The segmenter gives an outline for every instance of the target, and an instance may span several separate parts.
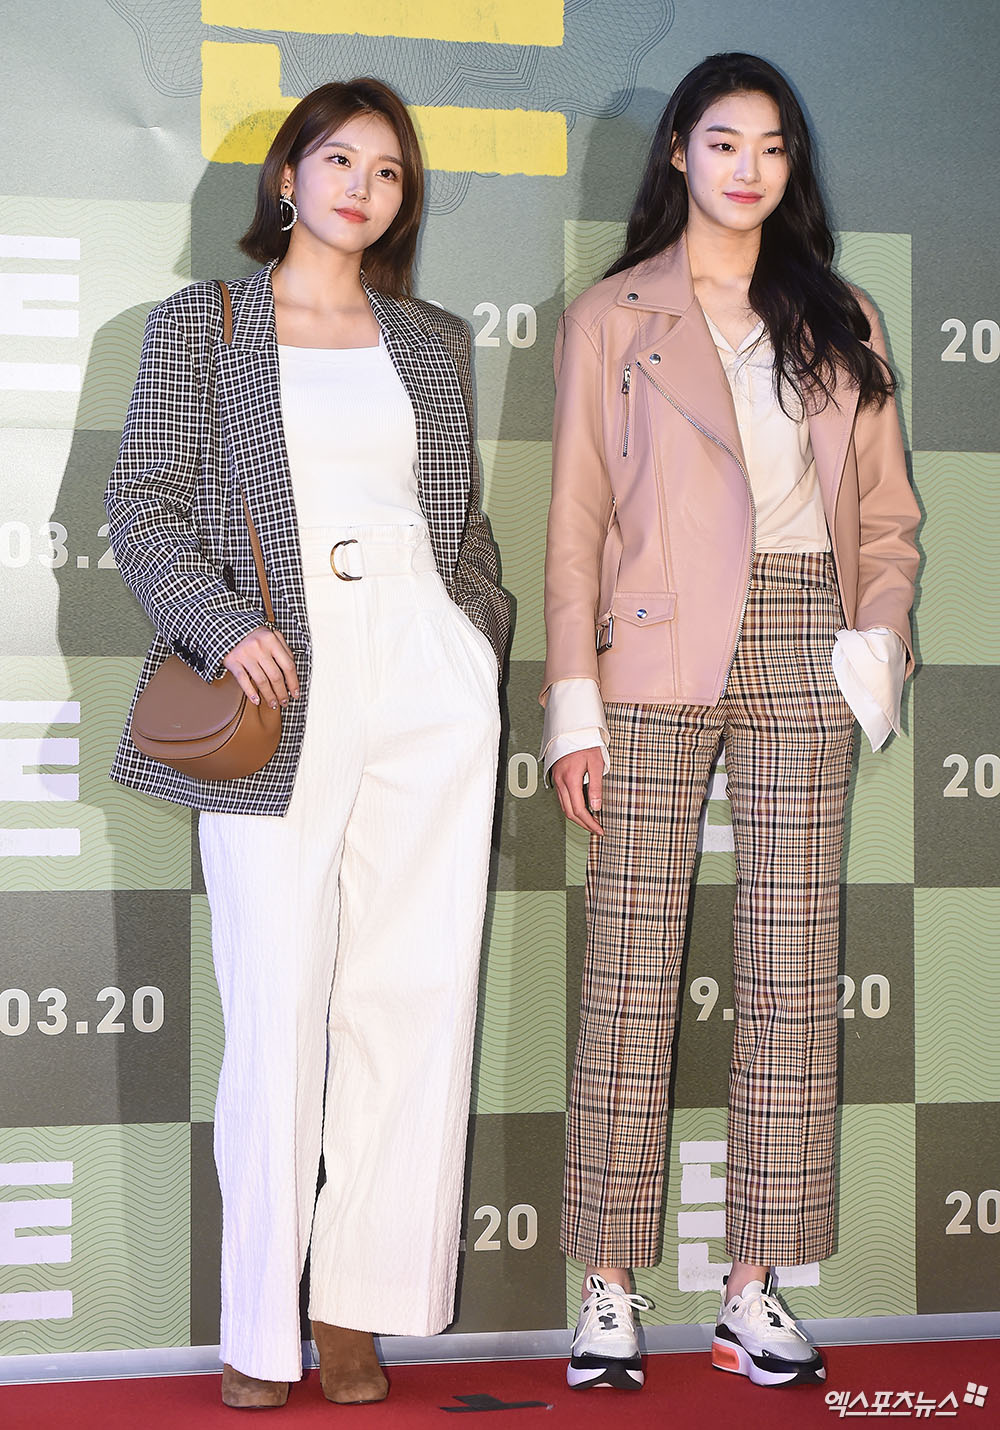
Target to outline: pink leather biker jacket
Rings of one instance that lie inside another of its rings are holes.
[[[652,259],[595,285],[568,307],[560,322],[555,358],[556,384],[552,490],[545,573],[546,662],[542,702],[552,682],[571,677],[595,678],[605,701],[715,704],[724,688],[741,628],[754,543],[753,503],[731,393],[691,280],[684,240]],[[862,629],[886,625],[911,649],[909,618],[919,557],[913,539],[920,513],[909,484],[896,406],[858,408],[857,390],[845,381],[825,407],[807,412],[846,626]],[[872,347],[885,352],[878,319],[869,301],[859,294],[872,326]]]

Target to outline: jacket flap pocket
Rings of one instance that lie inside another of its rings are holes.
[[[651,625],[673,619],[676,607],[676,592],[617,592],[611,606],[611,614],[617,619],[636,626]]]

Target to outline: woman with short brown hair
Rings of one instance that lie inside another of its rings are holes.
[[[117,563],[158,629],[138,689],[173,652],[210,681],[227,669],[251,701],[282,710],[279,749],[260,771],[234,780],[201,780],[140,754],[125,733],[112,774],[123,783],[200,810],[199,831],[226,1034],[214,1132],[223,1206],[221,1346],[224,1402],[237,1407],[281,1406],[300,1371],[299,1280],[310,1253],[310,1310],[326,1398],[342,1403],[381,1399],[387,1392],[371,1333],[435,1334],[452,1318],[479,954],[485,900],[498,738],[497,681],[510,619],[483,511],[472,434],[471,340],[464,322],[409,295],[424,185],[416,136],[401,98],[375,79],[318,88],[288,115],[262,168],[256,214],[242,247],[268,266],[231,284],[232,342],[223,331],[223,295],[216,283],[193,284],[153,309],[107,505]],[[275,620],[262,611],[243,500],[260,538]],[[321,1152],[327,1176],[316,1197]]]

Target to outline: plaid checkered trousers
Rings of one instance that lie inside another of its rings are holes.
[[[607,705],[611,766],[603,787],[603,838],[592,838],[586,888],[588,936],[578,1048],[570,1101],[562,1244],[568,1254],[590,1264],[627,1267],[655,1264],[659,1256],[668,1091],[688,903],[701,807],[720,740],[724,738],[736,855],[737,891],[734,918],[735,1035],[731,1069],[727,1177],[727,1252],[754,1265],[794,1265],[824,1258],[833,1252],[839,885],[845,803],[851,766],[853,718],[832,674],[832,651],[842,616],[831,555],[823,553],[762,553],[755,556],[743,628],[725,692],[715,707],[616,703]]]

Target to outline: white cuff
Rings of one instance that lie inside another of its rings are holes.
[[[608,744],[609,737],[598,683],[590,678],[570,678],[554,682],[550,688],[545,709],[540,755],[546,779],[553,763],[564,755],[584,749],[599,747],[602,751],[605,772],[609,769]]]
[[[880,749],[892,731],[900,734],[900,707],[906,663],[906,650],[898,635],[887,628],[874,628],[868,631],[842,630],[837,633],[833,656],[833,672],[841,692],[868,738],[873,751]]]

